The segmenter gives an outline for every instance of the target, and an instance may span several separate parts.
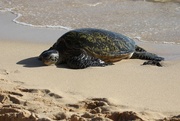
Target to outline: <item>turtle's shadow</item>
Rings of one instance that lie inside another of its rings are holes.
[[[64,64],[56,65],[57,69],[58,68],[70,69],[67,64],[63,63]]]
[[[36,67],[41,67],[46,66],[42,63],[43,62],[39,60],[38,57],[29,57],[31,58],[24,59],[16,63],[16,64],[21,65],[23,65],[23,67],[27,67],[31,68]],[[66,64],[62,64],[60,65],[56,65],[57,68],[64,68],[69,69],[67,65]]]
[[[29,57],[31,58],[24,59],[16,63],[16,64],[23,65],[23,67],[32,67],[30,68],[36,67],[40,67],[44,66],[42,62],[37,58],[39,57]]]

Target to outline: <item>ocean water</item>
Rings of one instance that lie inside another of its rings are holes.
[[[126,35],[136,40],[152,42],[165,43],[169,43],[180,44],[180,0],[72,0],[10,0],[0,0],[0,11],[2,12],[9,11],[17,16],[13,21],[17,23],[17,24],[21,24],[36,27],[43,27],[69,30],[79,28],[88,28],[86,27],[94,28],[98,28],[105,29],[121,33]]]

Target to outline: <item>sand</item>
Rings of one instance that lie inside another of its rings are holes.
[[[0,57],[1,61],[0,66],[0,121],[48,121],[63,120],[78,121],[91,120],[95,121],[108,120],[120,121],[135,120],[173,120],[177,121],[180,120],[180,87],[179,89],[180,79],[179,71],[180,65],[180,49],[179,45],[167,44],[162,44],[137,42],[137,43],[151,52],[153,52],[166,58],[166,59],[163,63],[162,61],[163,67],[151,66],[142,66],[143,60],[134,59],[124,60],[118,62],[111,66],[103,67],[92,67],[79,70],[69,69],[64,65],[58,67],[54,66],[43,66],[37,57],[42,51],[50,47],[56,40],[53,42],[40,42],[42,41],[35,42],[34,39],[52,39],[53,35],[46,36],[46,31],[56,31],[54,30],[50,30],[20,26],[13,27],[17,30],[22,30],[23,27],[25,31],[13,34],[12,32],[10,37],[3,35],[0,36]],[[33,31],[39,31],[35,38],[31,38]],[[61,36],[65,31],[57,30]],[[26,36],[26,41],[21,41],[25,38]],[[5,30],[4,27],[1,31]],[[27,35],[22,37],[21,35]]]

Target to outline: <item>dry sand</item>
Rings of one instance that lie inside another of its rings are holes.
[[[53,43],[38,43],[27,41],[25,42],[19,41],[15,38],[12,40],[5,40],[0,38],[0,57],[1,61],[0,66],[0,121],[40,121],[63,120],[77,121],[90,120],[96,121],[107,120],[121,121],[134,120],[171,120],[176,121],[180,120],[180,87],[179,89],[180,81],[179,69],[180,67],[180,55],[179,53],[180,49],[179,45],[143,43],[138,42],[138,44],[150,51],[165,57],[167,59],[162,63],[164,67],[148,66],[142,66],[143,60],[134,60],[130,59],[115,63],[115,65],[104,67],[91,67],[86,69],[78,70],[69,69],[64,65],[59,67],[53,66],[42,66],[41,62],[37,60],[37,56],[44,50],[50,47]],[[41,32],[37,38],[44,34],[45,33]],[[60,31],[61,35],[64,31]]]

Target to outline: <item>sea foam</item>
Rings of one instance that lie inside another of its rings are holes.
[[[35,25],[23,22],[18,21],[18,18],[22,17],[23,15],[12,10],[15,8],[3,8],[5,9],[1,9],[0,12],[9,12],[17,16],[16,17],[16,18],[13,19],[13,23],[14,22],[21,25],[29,26],[34,27],[49,28],[63,29],[68,30],[72,30],[72,28],[71,27],[67,27],[58,25],[59,26],[49,25]]]

